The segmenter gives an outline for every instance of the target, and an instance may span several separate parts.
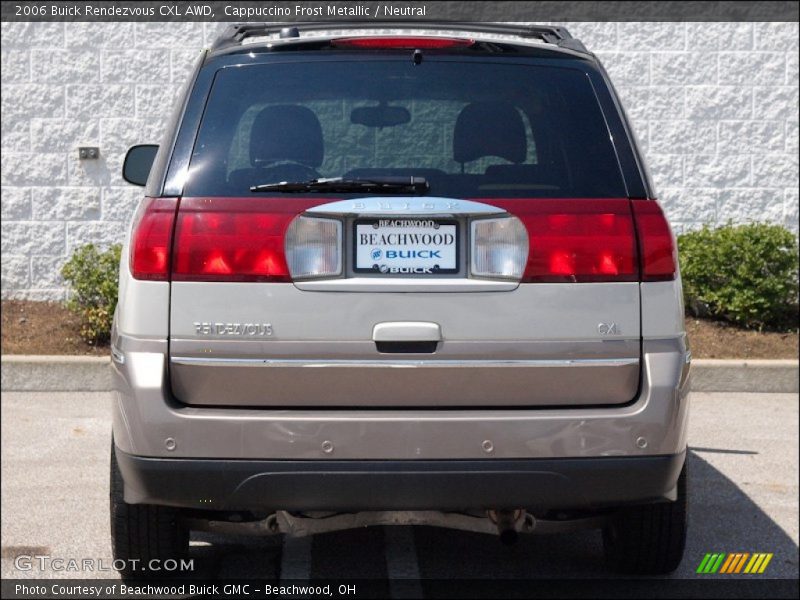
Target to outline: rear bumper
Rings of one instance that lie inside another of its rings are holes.
[[[386,461],[551,459],[602,457],[639,457],[672,455],[685,451],[688,408],[689,370],[684,336],[644,341],[639,394],[630,404],[615,406],[512,408],[377,409],[355,408],[243,408],[186,406],[170,396],[166,342],[121,339],[114,356],[116,395],[114,411],[114,436],[119,449],[131,455],[154,458],[289,461]]]
[[[674,490],[685,459],[685,452],[660,456],[498,460],[398,460],[394,461],[324,460],[294,461],[185,459],[148,458],[131,455],[116,449],[116,456],[125,484],[125,502],[220,510],[322,510],[345,511],[390,510],[449,510],[523,508],[535,511],[576,508],[597,508],[674,499]]]

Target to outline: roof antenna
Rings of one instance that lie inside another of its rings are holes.
[[[296,27],[285,27],[280,30],[279,35],[280,39],[293,38],[299,38],[299,29]]]
[[[422,63],[423,59],[423,54],[421,50],[420,49],[416,49],[413,54],[412,60],[414,65],[419,65]]]

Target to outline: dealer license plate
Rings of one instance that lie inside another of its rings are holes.
[[[356,221],[354,234],[355,250],[354,271],[358,273],[376,273],[390,275],[417,275],[421,276],[458,273],[458,222],[438,219],[377,218]]]

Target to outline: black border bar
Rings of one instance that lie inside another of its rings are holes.
[[[466,2],[460,1],[304,1],[253,1],[249,0],[203,1],[172,0],[156,1],[107,0],[59,1],[12,0],[0,2],[0,20],[14,22],[117,22],[121,21],[188,22],[231,22],[254,21],[292,22],[314,20],[339,21],[386,19],[396,20],[459,21],[499,21],[512,22],[535,21],[553,22],[564,21],[638,21],[661,22],[688,21],[744,21],[797,22],[800,17],[800,2],[779,0],[749,1],[676,0],[648,1],[493,1]],[[199,14],[188,12],[189,8],[201,7]]]
[[[633,599],[650,598],[798,598],[798,580],[737,577],[710,577],[701,579],[652,578],[632,579],[525,579],[463,580],[441,579],[397,580],[405,584],[416,582],[423,598],[583,598],[592,599],[619,598]],[[274,598],[391,598],[391,581],[383,579],[313,579],[304,581],[255,579],[231,580],[188,578],[170,580],[144,580],[123,582],[106,579],[85,580],[75,579],[6,579],[2,581],[2,599],[74,598],[121,598],[130,599],[163,598],[249,598],[253,599]],[[153,593],[160,588],[174,593]],[[30,593],[37,588],[45,593]],[[87,591],[76,593],[83,585]],[[126,593],[120,593],[123,584]]]

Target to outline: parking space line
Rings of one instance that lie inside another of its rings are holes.
[[[423,597],[422,589],[419,582],[420,574],[412,526],[388,526],[384,528],[385,553],[391,598],[418,598]]]

